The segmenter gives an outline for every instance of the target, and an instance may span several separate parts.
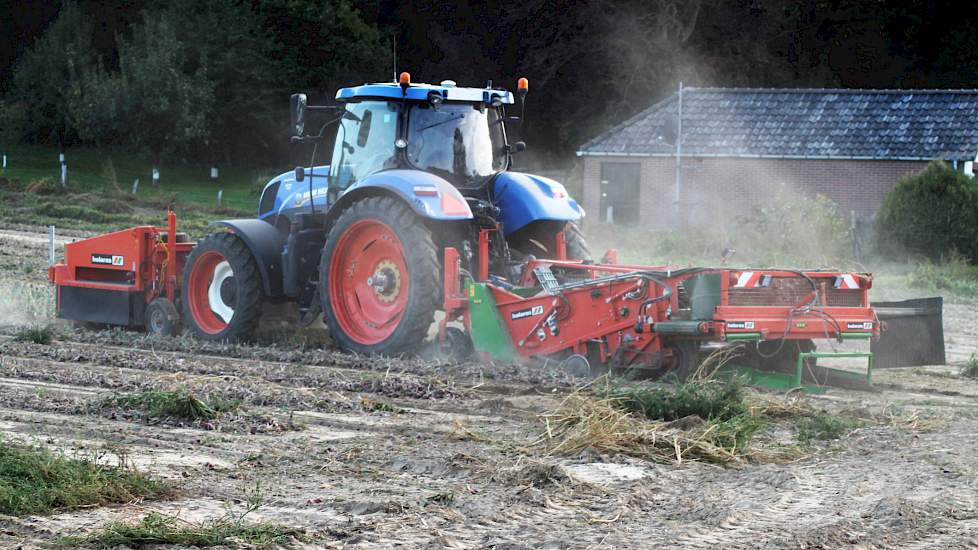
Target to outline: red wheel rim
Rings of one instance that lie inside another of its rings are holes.
[[[217,334],[226,328],[227,324],[212,310],[209,302],[208,293],[217,266],[226,260],[224,256],[218,252],[211,251],[201,254],[195,261],[187,282],[188,303],[191,314],[196,325],[204,332],[210,334]]]
[[[384,341],[395,331],[407,306],[410,286],[404,250],[400,241],[392,229],[380,221],[369,219],[355,222],[343,232],[335,246],[329,265],[328,287],[330,304],[337,323],[346,336],[363,345],[372,345]]]

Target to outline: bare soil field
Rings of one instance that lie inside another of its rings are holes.
[[[840,439],[801,445],[791,423],[775,424],[756,435],[754,445],[795,449],[792,457],[766,461],[758,455],[724,466],[688,460],[659,463],[595,451],[559,456],[540,443],[548,429],[541,417],[575,390],[575,380],[560,372],[529,366],[462,364],[436,359],[380,360],[297,346],[215,346],[186,338],[158,339],[132,332],[61,329],[50,346],[11,340],[17,325],[45,318],[52,308],[45,272],[46,236],[28,231],[0,230],[0,401],[3,441],[26,442],[70,453],[101,452],[107,462],[122,454],[140,469],[174,484],[175,498],[64,511],[45,516],[0,516],[0,548],[41,548],[62,536],[88,533],[112,520],[141,518],[153,510],[197,521],[244,507],[247,492],[260,485],[263,505],[248,517],[304,529],[306,536],[296,547],[333,548],[978,548],[978,380],[958,376],[958,365],[978,349],[978,305],[947,303],[945,326],[949,365],[876,371],[874,379],[881,392],[837,390],[802,398],[816,410],[874,418]],[[122,409],[91,407],[99,399],[132,391],[177,388],[241,401],[243,410],[211,421],[183,424],[142,417]]]

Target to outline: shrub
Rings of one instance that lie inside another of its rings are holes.
[[[750,214],[737,218],[739,230],[732,238],[731,244],[749,258],[769,265],[798,264],[810,265],[817,264],[828,265],[851,256],[852,244],[848,222],[834,202],[825,195],[819,194],[813,198],[780,191],[770,200],[753,206]]]
[[[940,260],[955,250],[972,262],[978,262],[978,185],[965,175],[954,170],[943,161],[934,161],[922,172],[901,178],[884,200],[877,218],[876,229],[880,250],[884,255],[900,257],[909,253],[922,255],[933,260]]]

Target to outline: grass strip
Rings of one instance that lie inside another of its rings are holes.
[[[107,465],[95,458],[72,457],[40,448],[33,448],[0,441],[0,513],[15,515],[46,514],[57,510],[136,501],[142,499],[168,496],[173,491],[168,485],[147,476],[126,463],[125,459],[120,457],[120,466]]]
[[[151,513],[137,522],[114,522],[86,536],[62,538],[58,546],[64,548],[80,548],[107,549],[121,547],[138,549],[153,545],[173,545],[202,548],[220,546],[236,548],[270,548],[291,547],[294,541],[303,539],[303,533],[299,530],[269,523],[252,523],[226,516],[212,521],[192,522],[157,513]]]

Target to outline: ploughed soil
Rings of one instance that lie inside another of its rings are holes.
[[[28,442],[71,453],[120,453],[142,470],[169,480],[178,488],[176,499],[59,512],[46,517],[0,517],[0,547],[38,547],[65,535],[83,534],[113,520],[137,519],[155,510],[198,521],[243,508],[245,496],[260,484],[264,504],[248,517],[305,529],[308,548],[638,548],[643,547],[736,548],[978,548],[978,381],[957,375],[959,366],[978,347],[978,305],[950,302],[944,311],[949,364],[876,371],[877,393],[832,389],[823,395],[804,397],[813,407],[837,414],[858,412],[894,420],[861,426],[842,438],[799,447],[794,459],[771,462],[753,458],[728,468],[694,461],[659,463],[597,452],[555,457],[537,442],[546,429],[540,415],[554,409],[575,386],[574,378],[539,366],[460,364],[439,358],[370,359],[291,342],[288,346],[215,346],[186,337],[162,339],[131,332],[61,328],[51,346],[11,341],[16,326],[41,316],[20,302],[0,313],[0,422],[4,441]],[[130,411],[91,406],[107,396],[138,390],[175,388],[241,401],[242,409],[203,423],[148,418]],[[0,230],[0,281],[8,301],[44,299],[18,294],[18,287],[45,288],[46,238],[42,233]],[[756,440],[796,443],[790,427],[782,426]]]

